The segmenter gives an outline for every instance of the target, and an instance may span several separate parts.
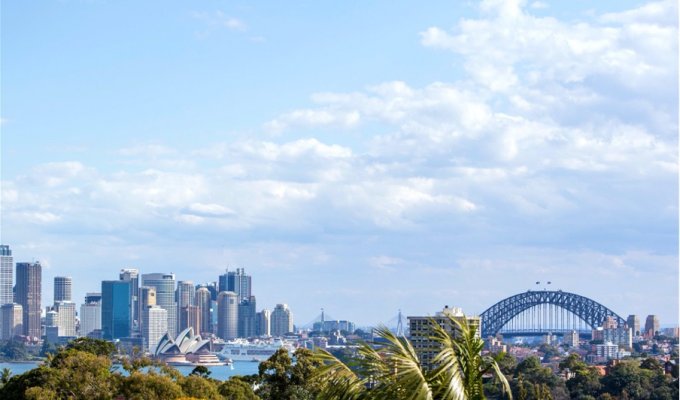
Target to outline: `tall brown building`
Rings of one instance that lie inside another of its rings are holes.
[[[32,338],[40,339],[41,335],[41,278],[42,268],[39,262],[31,263],[16,263],[16,302],[22,306],[23,314],[23,334]]]

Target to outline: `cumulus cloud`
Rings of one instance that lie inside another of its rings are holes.
[[[543,8],[543,2],[483,1],[477,17],[459,20],[452,30],[428,26],[419,34],[422,46],[447,53],[465,67],[465,75],[456,80],[416,85],[403,81],[388,81],[345,92],[312,93],[310,105],[294,107],[264,123],[262,137],[176,148],[160,143],[135,145],[118,150],[121,161],[100,171],[83,161],[43,163],[2,182],[3,221],[14,226],[41,225],[43,238],[65,237],[68,232],[87,232],[101,239],[96,247],[104,254],[113,249],[135,260],[143,256],[163,260],[164,255],[138,243],[185,244],[216,270],[230,259],[271,272],[279,268],[299,275],[300,283],[311,278],[354,286],[358,294],[372,291],[371,284],[356,281],[357,274],[394,286],[390,300],[424,298],[437,292],[434,301],[462,295],[472,286],[482,303],[498,300],[498,291],[522,274],[547,276],[597,295],[599,280],[585,286],[583,272],[640,293],[631,282],[649,286],[677,270],[677,39],[676,4],[671,1],[651,3],[632,10],[573,21],[533,15],[530,10]],[[197,16],[222,29],[247,29],[222,13]],[[420,290],[403,283],[421,278],[419,274],[431,275],[432,288]],[[488,274],[497,274],[499,285],[479,293]],[[480,312],[480,306],[459,304]],[[442,305],[424,304],[431,311]]]

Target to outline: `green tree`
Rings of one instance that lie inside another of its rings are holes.
[[[239,377],[233,377],[219,385],[218,390],[220,394],[227,400],[258,400],[260,399],[254,392],[250,384],[246,382]]]
[[[122,380],[119,392],[126,400],[171,400],[179,398],[183,395],[182,389],[174,380],[167,376],[158,374],[154,372],[145,373],[141,372],[135,372]]]
[[[211,374],[211,372],[206,366],[198,365],[191,371],[190,375],[197,375],[204,378],[208,378]]]
[[[274,400],[290,400],[313,399],[316,391],[315,384],[311,379],[314,372],[317,368],[321,366],[321,362],[314,358],[309,350],[303,349],[299,349],[295,352],[296,362],[294,365],[286,349],[280,349],[266,361],[259,364],[258,373],[260,387],[258,388],[257,393],[262,398]]]
[[[14,361],[18,361],[27,360],[29,357],[25,344],[23,342],[11,339],[5,342],[3,346],[0,348],[0,352],[6,359]]]
[[[217,385],[211,380],[198,375],[189,375],[181,380],[181,387],[184,394],[196,398],[210,400],[221,400],[222,398],[217,389]]]
[[[88,338],[89,337],[81,337],[71,341],[67,344],[66,349],[71,349],[90,353],[99,356],[112,357],[116,352],[116,348],[114,344],[104,340]]]

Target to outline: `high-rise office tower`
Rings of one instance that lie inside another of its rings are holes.
[[[274,310],[272,311],[271,316],[270,325],[271,323],[271,336],[282,336],[289,333],[292,333],[294,329],[293,319],[293,315],[291,311],[286,304],[277,304]]]
[[[133,328],[139,332],[140,318],[139,291],[139,270],[132,268],[128,268],[126,269],[121,269],[119,275],[119,279],[122,281],[129,282],[131,289],[131,300],[130,302],[132,310],[131,315]]]
[[[263,309],[262,311],[257,313],[256,326],[257,336],[271,336],[271,326],[270,322],[271,318],[271,311],[267,309]]]
[[[69,277],[58,276],[54,278],[54,303],[62,301],[72,301],[72,279],[73,278]]]
[[[633,330],[633,334],[634,336],[638,336],[641,334],[640,329],[640,321],[638,316],[636,315],[629,315],[627,319],[627,326]]]
[[[9,340],[16,336],[23,334],[23,313],[21,304],[11,303],[1,305],[0,310],[1,319],[0,324],[0,339]]]
[[[130,336],[131,328],[131,298],[130,294],[131,290],[131,286],[127,281],[102,281],[102,308],[101,312],[102,318],[101,324],[103,339],[112,340]]]
[[[238,297],[236,293],[229,291],[223,291],[218,296],[218,336],[223,339],[228,340],[236,338],[238,333]]]
[[[147,319],[145,314],[150,307],[157,306],[156,295],[156,291],[155,287],[144,286],[140,286],[139,290],[139,294],[140,324],[139,323],[140,332],[144,332],[144,324]],[[167,320],[165,325],[167,329]],[[167,312],[165,315],[167,316]]]
[[[13,295],[13,274],[14,264],[12,252],[8,245],[0,245],[0,306],[6,304],[10,304],[14,302]]]
[[[31,263],[26,262],[16,263],[16,302],[22,306],[23,316],[23,334],[33,339],[38,340],[41,336],[41,284],[42,268],[39,262]]]
[[[199,333],[203,336],[207,336],[207,334],[212,333],[210,309],[211,309],[211,295],[209,290],[205,287],[200,287],[196,290],[194,303],[198,307],[198,311],[200,316],[200,326]]]
[[[85,297],[85,303],[82,304],[80,310],[80,336],[86,336],[96,330],[101,330],[101,294],[88,293]]]
[[[256,300],[255,296],[250,296],[250,298],[242,300],[238,307],[238,337],[246,338],[257,336],[256,327]]]
[[[198,332],[200,327],[200,319],[199,306],[190,305],[184,307],[180,309],[180,313],[179,318],[181,331],[188,328],[192,328],[194,332]]]
[[[228,271],[223,275],[219,275],[219,291],[231,291],[237,294],[239,303],[243,300],[248,298],[252,295],[251,291],[252,283],[251,276],[245,274],[244,268],[237,268],[236,271]]]
[[[142,335],[149,350],[153,355],[158,342],[168,330],[167,324],[168,320],[168,311],[157,305],[149,305],[143,313]]]
[[[175,274],[155,273],[151,274],[142,274],[142,285],[155,288],[156,292],[156,304],[166,310],[168,320],[167,327],[169,335],[173,338],[175,338],[177,334],[177,330],[178,326],[177,319],[178,314],[175,299]]]
[[[57,301],[54,305],[54,311],[56,311],[58,316],[57,325],[59,327],[58,336],[63,337],[76,337],[76,306],[74,302],[68,301]]]
[[[186,308],[194,305],[195,289],[192,281],[178,281],[177,286],[177,297],[178,319],[179,325],[178,332],[180,332],[187,328],[190,319],[188,315],[184,315],[187,311]],[[194,331],[198,332],[198,326],[194,326]],[[183,314],[184,318],[181,318]]]
[[[656,335],[660,328],[660,324],[658,316],[654,315],[648,315],[646,319],[645,328],[645,335],[649,337],[652,337]]]

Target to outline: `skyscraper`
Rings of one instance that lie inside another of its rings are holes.
[[[16,302],[22,306],[23,314],[23,334],[37,340],[41,338],[41,282],[42,268],[39,262],[31,263],[23,262],[16,264]]]
[[[212,333],[211,320],[210,310],[211,308],[211,295],[209,290],[205,287],[199,287],[196,291],[195,296],[195,300],[194,302],[198,308],[200,317],[200,327],[199,331],[200,335],[205,336],[209,333]]]
[[[178,332],[180,332],[187,328],[190,320],[189,316],[185,314],[187,312],[186,308],[194,305],[195,289],[192,281],[178,281],[177,286],[177,298],[178,320],[179,323]],[[198,326],[194,326],[194,330],[198,331]],[[182,318],[183,314],[185,318]]]
[[[245,274],[244,268],[237,268],[236,271],[228,271],[223,275],[219,275],[219,292],[226,291],[231,291],[237,294],[239,303],[243,300],[248,298],[252,295],[251,290],[252,283],[251,276]]]
[[[158,343],[168,330],[167,325],[168,320],[167,311],[159,306],[155,305],[149,305],[143,313],[142,334],[149,351],[153,354]]]
[[[139,331],[140,319],[139,291],[139,270],[132,268],[128,268],[126,269],[121,269],[119,275],[119,279],[122,281],[129,282],[131,290],[130,296],[131,296],[130,302],[132,311],[131,313],[132,323],[133,328]]]
[[[96,330],[101,330],[101,294],[96,294],[88,293],[85,298],[85,303],[82,304],[80,310],[80,336],[86,336]]]
[[[275,308],[272,312],[270,317],[271,331],[271,336],[282,336],[289,333],[293,332],[294,328],[292,311],[288,308],[287,304],[277,304]]]
[[[11,250],[8,245],[0,245],[0,307],[1,305],[14,303],[12,285],[13,287],[13,274],[14,264]]]
[[[72,279],[73,278],[69,277],[58,276],[54,278],[54,303],[62,301],[72,301]]]
[[[58,336],[63,337],[76,337],[76,326],[75,322],[76,310],[75,303],[70,301],[57,301],[54,305],[54,309],[57,313],[57,326],[59,327]]]
[[[258,336],[271,336],[271,326],[270,322],[271,318],[271,311],[267,309],[263,309],[262,311],[257,313],[256,326],[256,331]]]
[[[640,321],[638,316],[636,315],[629,315],[627,319],[627,326],[633,330],[633,335],[638,337],[641,333],[640,332]]]
[[[156,290],[156,304],[167,311],[168,324],[167,325],[168,332],[171,337],[176,337],[178,325],[177,320],[177,306],[175,300],[175,274],[156,273],[142,274],[142,285],[155,288]]]
[[[180,332],[187,328],[191,327],[195,333],[199,331],[200,325],[200,319],[199,306],[189,305],[180,309],[179,322],[180,320]]]
[[[131,298],[130,294],[131,290],[130,282],[120,281],[102,281],[102,308],[101,312],[102,318],[101,322],[103,339],[112,340],[130,336],[131,328]]]
[[[238,337],[246,338],[257,336],[256,327],[256,299],[254,295],[249,298],[241,301],[238,307]]]
[[[238,297],[236,293],[229,291],[223,291],[218,296],[218,331],[217,335],[221,338],[227,340],[236,338],[238,333]]]

